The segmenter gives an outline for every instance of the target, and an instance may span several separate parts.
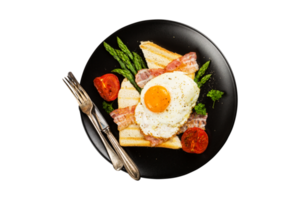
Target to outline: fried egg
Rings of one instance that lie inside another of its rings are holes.
[[[140,127],[143,134],[157,138],[166,140],[179,133],[180,127],[184,125],[191,113],[193,108],[196,104],[200,91],[196,83],[182,72],[177,72],[165,73],[154,78],[146,84],[141,93],[141,100],[135,110],[135,118],[136,122]]]

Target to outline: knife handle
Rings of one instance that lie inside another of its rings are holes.
[[[119,144],[119,143],[111,132],[108,126],[107,128],[103,129],[103,132],[105,132],[110,142],[113,146],[115,150],[118,155],[122,160],[125,168],[128,173],[134,180],[138,180],[140,179],[140,175],[139,171],[137,167],[132,160],[125,151]]]
[[[122,161],[115,152],[109,144],[102,133],[94,116],[92,114],[87,116],[89,117],[89,118],[101,139],[106,149],[111,161],[114,168],[114,169],[118,171],[119,170],[123,167],[123,163]]]

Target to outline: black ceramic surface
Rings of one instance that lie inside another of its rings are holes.
[[[172,21],[160,20],[149,20],[135,23],[120,29],[104,40],[114,48],[118,48],[116,37],[120,37],[130,50],[143,55],[139,47],[140,41],[151,41],[169,50],[183,55],[192,51],[197,53],[197,61],[200,66],[207,61],[212,60],[206,74],[212,73],[211,80],[202,87],[198,102],[202,102],[206,105],[208,116],[206,130],[209,137],[209,145],[205,152],[201,154],[190,154],[183,151],[182,149],[176,150],[161,148],[139,147],[124,147],[125,150],[136,164],[140,171],[141,177],[150,178],[170,178],[184,175],[198,169],[215,156],[225,143],[233,127],[237,110],[237,91],[234,77],[230,67],[224,56],[216,46],[208,38],[198,31],[186,25]],[[93,84],[94,78],[110,72],[115,68],[120,68],[118,63],[105,49],[102,42],[93,53],[88,62],[81,78],[81,84],[98,107],[108,122],[115,137],[119,139],[119,134],[117,128],[112,119],[102,108],[102,104],[103,100],[98,93]],[[109,158],[98,135],[86,115],[81,112],[82,121],[88,136],[95,147],[104,158],[110,162]],[[212,89],[216,89],[226,92],[220,100],[216,102],[213,110],[212,108],[212,100],[206,96],[207,92]],[[114,101],[114,108],[117,108],[117,101]],[[118,75],[121,84],[123,77]],[[121,169],[126,172],[125,168]]]

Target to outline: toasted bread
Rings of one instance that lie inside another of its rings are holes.
[[[175,59],[180,58],[182,55],[169,51],[151,42],[147,41],[148,42],[141,42],[140,48],[141,48],[147,63],[148,68],[165,68],[169,63]],[[140,127],[134,124],[123,130],[119,132],[119,141],[121,146],[137,146],[150,147],[150,142],[144,139],[144,137],[140,131]],[[121,88],[118,95],[118,104],[119,108],[122,108],[138,104],[140,100],[140,95],[130,82],[125,78],[121,84]],[[174,149],[178,149],[182,148],[181,142],[177,135],[169,140],[155,147],[161,147]],[[194,73],[188,74],[186,75],[194,79]]]
[[[175,53],[174,53],[159,46],[149,41],[145,41],[147,42],[141,42],[140,47],[141,48],[147,63],[149,69],[150,68],[165,68],[169,63],[175,59],[180,58],[182,55]],[[186,75],[193,79],[194,79],[195,72],[190,74],[188,74]]]

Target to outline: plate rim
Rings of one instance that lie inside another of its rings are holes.
[[[106,38],[111,36],[115,31],[127,28],[130,26],[137,25],[145,23],[152,21],[170,22],[193,30],[200,34],[204,37],[212,44],[213,44],[220,53],[228,65],[233,78],[235,78],[233,82],[235,91],[237,107],[234,113],[235,118],[231,128],[230,133],[227,137],[224,143],[215,155],[211,158],[206,163],[199,167],[199,170],[206,166],[218,157],[218,156],[227,145],[233,133],[236,128],[239,115],[240,105],[240,94],[239,85],[232,65],[224,51],[221,48],[210,36],[201,30],[193,26],[186,23],[175,20],[159,18],[151,18],[153,19],[148,19],[135,21],[124,25],[118,28],[111,32],[101,39],[101,41],[97,44],[93,48],[86,59],[82,68],[79,76],[79,80],[81,80],[84,71],[87,66],[87,61],[92,57],[93,53],[99,45],[101,45]],[[111,165],[112,165],[111,160],[106,158],[101,152],[101,151],[97,149],[94,143],[87,132],[86,128],[83,122],[82,116],[82,111],[77,107],[78,116],[80,124],[85,136],[92,147],[101,158]],[[142,178],[154,180],[162,180],[167,179],[180,178],[185,176],[189,173],[182,174],[184,175],[171,178],[163,178],[165,177],[157,178],[152,178],[148,176],[140,176],[142,180]],[[124,167],[120,171],[127,173]],[[105,138],[107,138],[106,136],[105,134]]]

